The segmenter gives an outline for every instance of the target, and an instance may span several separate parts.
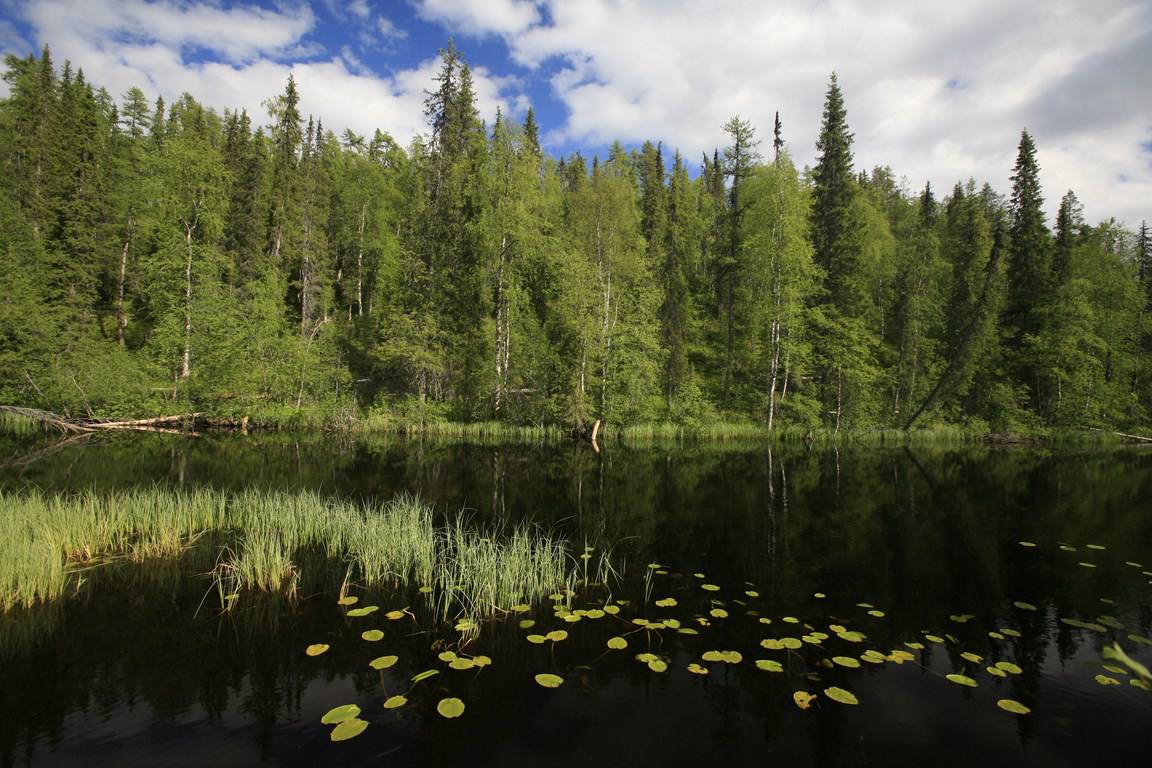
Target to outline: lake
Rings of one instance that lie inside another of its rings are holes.
[[[110,561],[74,572],[65,596],[0,614],[0,766],[392,765],[396,766],[915,765],[1152,765],[1152,693],[1134,685],[1131,669],[1101,656],[1116,641],[1134,660],[1152,666],[1152,450],[1124,447],[1056,448],[980,446],[770,446],[759,444],[608,446],[599,454],[578,443],[482,445],[440,441],[330,437],[120,435],[52,449],[46,437],[0,437],[0,488],[19,494],[136,488],[310,491],[369,506],[410,492],[434,507],[438,525],[466,513],[466,525],[498,535],[528,520],[567,542],[578,577],[586,546],[619,571],[605,586],[577,586],[571,599],[545,600],[481,623],[475,640],[426,611],[416,584],[350,585],[359,606],[378,605],[381,611],[357,618],[337,602],[347,565],[300,554],[303,589],[297,596],[243,592],[226,611],[207,574],[224,543],[210,530],[181,557]],[[323,715],[346,703],[357,705],[368,728],[350,740],[333,743]],[[451,719],[437,712],[445,699],[459,699],[466,709]],[[1010,699],[1031,711],[1017,715],[996,704]],[[566,632],[567,637],[535,643],[527,635]],[[817,696],[804,710],[793,699],[797,690]],[[368,664],[383,654],[398,659],[382,670]],[[559,687],[544,687],[536,675],[556,675]],[[831,690],[848,692],[857,703],[839,703]],[[400,694],[408,700],[393,710],[383,703]],[[314,657],[304,650],[315,643],[330,647]],[[397,621],[382,614],[408,609]]]

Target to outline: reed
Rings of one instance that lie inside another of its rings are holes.
[[[334,589],[349,578],[365,585],[412,582],[433,587],[440,616],[487,615],[517,602],[536,600],[565,584],[574,562],[564,541],[528,525],[489,534],[471,529],[461,517],[437,529],[431,508],[413,496],[402,496],[382,504],[358,504],[309,492],[292,493],[251,490],[232,495],[212,490],[175,491],[155,488],[94,493],[60,494],[0,492],[0,611],[56,600],[77,587],[85,570],[116,561],[204,561],[203,548],[215,550],[215,563],[209,570],[224,607],[232,606],[244,591],[296,594],[305,575],[302,562],[320,571]]]

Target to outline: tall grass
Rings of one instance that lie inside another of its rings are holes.
[[[215,549],[215,563],[211,570],[219,595],[230,606],[244,590],[295,593],[311,568],[335,586],[349,577],[365,585],[412,582],[433,587],[439,615],[486,615],[520,601],[534,601],[565,584],[573,563],[565,542],[527,525],[493,535],[474,531],[461,519],[439,528],[434,527],[432,509],[413,496],[402,496],[383,504],[359,505],[310,492],[288,493],[249,490],[235,495],[204,489],[177,492],[156,488],[99,493],[60,494],[0,492],[0,611],[56,600],[78,586],[82,571],[112,561],[175,560],[200,550]]]

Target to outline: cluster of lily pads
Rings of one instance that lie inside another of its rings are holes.
[[[789,615],[774,617],[763,615],[756,585],[745,581],[739,595],[723,599],[721,586],[710,582],[704,572],[682,577],[658,563],[651,563],[645,578],[644,599],[635,603],[608,595],[605,586],[585,583],[582,597],[570,588],[550,594],[552,628],[538,627],[544,620],[528,616],[534,608],[525,602],[496,610],[484,620],[464,616],[452,625],[456,632],[455,649],[440,650],[438,658],[450,671],[482,670],[493,662],[489,656],[464,652],[487,622],[512,622],[528,644],[547,647],[552,669],[533,673],[534,682],[543,688],[557,689],[566,683],[555,662],[555,648],[569,639],[576,626],[610,625],[601,654],[576,669],[587,669],[604,658],[627,651],[654,675],[668,674],[678,667],[697,677],[744,664],[746,650],[692,647],[689,660],[682,659],[682,650],[704,643],[687,638],[702,636],[729,619],[754,621],[767,633],[769,627],[780,630],[760,639],[752,667],[765,673],[788,674],[789,681],[804,681],[790,695],[800,711],[819,706],[822,697],[835,704],[851,706],[861,703],[855,691],[823,681],[824,674],[838,669],[855,670],[868,666],[913,664],[949,683],[968,688],[980,687],[979,674],[1000,680],[1025,674],[1018,662],[1001,658],[1005,643],[1022,637],[1017,629],[999,624],[986,631],[992,657],[964,648],[964,643],[952,632],[926,630],[894,647],[873,643],[862,629],[849,627],[850,620],[830,615],[826,622],[811,622]],[[1127,655],[1117,642],[1104,649],[1103,671],[1128,678],[1133,687],[1152,692],[1152,674],[1141,664]],[[321,722],[334,726],[329,737],[338,742],[361,734],[368,725],[358,705],[346,704],[326,712]],[[1124,624],[1112,616],[1097,616],[1094,622],[1061,617],[1064,624],[1087,632],[1122,633]],[[412,675],[406,693],[388,695],[382,707],[391,711],[406,706],[414,687],[442,672],[436,667]],[[949,649],[957,669],[944,675],[930,668],[925,657],[934,645]],[[379,606],[356,606],[360,599],[350,594],[338,600],[349,619],[372,617]],[[439,698],[435,711],[449,720],[464,714],[466,703],[457,697]],[[868,602],[858,602],[848,612],[860,611],[862,623],[885,620],[885,611]],[[1002,710],[1022,717],[1031,714],[1030,706],[1013,698],[998,698],[995,704]],[[373,657],[367,665],[382,672],[398,663],[397,655]],[[417,620],[410,608],[387,610],[382,615],[388,621]],[[364,642],[373,643],[383,640],[384,632],[373,627],[360,633]],[[975,614],[951,614],[949,622],[966,626],[978,618]],[[319,656],[330,649],[326,644],[313,644],[306,648],[307,656]],[[1152,639],[1131,631],[1126,638],[1137,644],[1152,645]],[[1101,673],[1094,678],[1102,685],[1120,685],[1118,678]],[[1012,605],[1021,612],[1041,610],[1030,602],[1017,601]],[[678,617],[676,613],[683,600],[692,606]],[[823,602],[828,596],[818,591],[812,597]],[[678,595],[652,596],[661,589]],[[1025,548],[1038,548],[1033,542],[1020,542]]]

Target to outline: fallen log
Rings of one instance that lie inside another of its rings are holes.
[[[193,423],[202,413],[196,413],[128,420],[73,419],[44,410],[14,406],[0,406],[0,414],[5,414],[15,418],[29,420],[67,433],[78,434],[109,430],[159,431],[171,433],[187,433],[187,430],[175,429],[172,425]]]

